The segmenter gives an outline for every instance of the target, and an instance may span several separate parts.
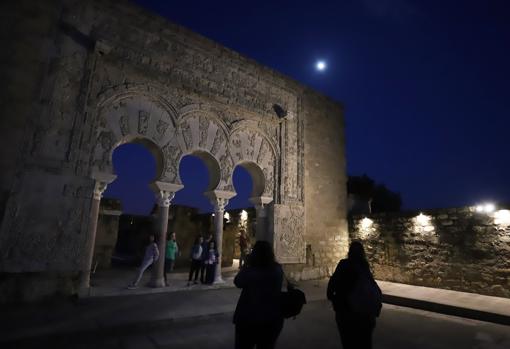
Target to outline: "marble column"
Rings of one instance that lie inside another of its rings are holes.
[[[271,236],[269,236],[267,224],[267,212],[266,205],[272,201],[272,198],[264,197],[253,197],[248,200],[255,205],[254,206],[256,211],[256,241],[267,241],[273,243]]]
[[[166,247],[168,223],[169,209],[171,202],[178,190],[182,189],[182,185],[160,182],[156,182],[152,185],[152,189],[156,192],[157,202],[159,208],[157,230],[157,241],[160,259],[153,265],[152,270],[151,279],[149,283],[150,287],[165,287],[164,276],[164,267]]]
[[[98,218],[101,198],[108,185],[115,180],[116,176],[109,174],[96,174],[91,175],[95,180],[95,182],[92,199],[87,234],[87,239],[83,261],[82,271],[80,275],[79,285],[80,289],[86,289],[90,288],[90,278],[92,266],[92,262],[94,251]]]
[[[223,283],[221,272],[222,251],[223,239],[223,228],[224,210],[229,200],[224,198],[216,198],[212,203],[214,207],[214,211],[215,215],[214,219],[215,227],[215,239],[217,247],[218,253],[218,262],[216,266],[214,283]]]

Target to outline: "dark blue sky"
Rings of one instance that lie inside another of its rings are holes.
[[[348,172],[354,175],[365,173],[401,193],[406,208],[426,208],[470,205],[482,200],[510,201],[509,131],[510,73],[510,2],[501,0],[425,0],[421,1],[403,0],[273,1],[244,2],[216,1],[173,1],[139,0],[135,1],[150,10],[275,69],[344,103],[346,127]],[[325,59],[329,68],[320,74],[313,68],[317,59]]]

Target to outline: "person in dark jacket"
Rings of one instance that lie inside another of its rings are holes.
[[[327,298],[332,301],[336,316],[336,322],[340,334],[342,345],[344,349],[372,349],[372,335],[376,322],[376,317],[380,314],[381,305],[380,301],[381,295],[380,290],[376,283],[370,270],[368,262],[366,258],[363,246],[360,241],[353,241],[350,246],[347,259],[341,260],[337,266],[335,271],[329,281],[327,289]],[[368,305],[364,309],[364,305]],[[369,305],[373,305],[370,309]]]
[[[203,248],[202,249],[203,238],[200,236],[195,239],[195,240],[190,252],[190,259],[191,263],[190,267],[188,283],[187,285],[190,286],[193,277],[194,275],[194,284],[197,284],[198,275],[202,264]]]
[[[270,349],[275,347],[276,341],[283,327],[283,318],[280,297],[283,280],[283,271],[281,265],[276,262],[271,245],[265,241],[256,241],[251,254],[248,258],[247,262],[235,277],[234,284],[242,291],[235,310],[233,321],[235,325],[235,349],[259,348]]]
[[[203,237],[201,245],[203,251],[200,268],[200,280],[202,284],[206,284],[206,272],[207,266],[205,262],[206,257],[206,253],[205,253],[209,248],[209,244],[213,239],[212,235],[208,234],[207,236]]]
[[[205,284],[211,285],[214,281],[215,273],[215,268],[219,261],[218,260],[219,256],[218,252],[216,248],[216,243],[214,240],[210,240],[207,250],[202,253],[205,255],[204,261],[206,268]]]

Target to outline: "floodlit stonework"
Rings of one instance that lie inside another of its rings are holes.
[[[415,285],[456,290],[510,298],[510,220],[500,219],[510,215],[508,210],[500,210],[492,213],[478,212],[472,207],[445,209],[418,212],[407,212],[388,214],[374,214],[367,217],[355,216],[349,226],[351,238],[363,241],[376,278],[383,280]]]
[[[5,299],[15,296],[32,299],[57,292],[68,294],[88,286],[87,275],[90,270],[101,195],[115,177],[111,161],[113,149],[125,142],[138,142],[146,146],[157,159],[158,174],[154,186],[161,212],[159,233],[163,234],[172,197],[182,186],[178,173],[180,158],[192,153],[203,159],[209,170],[211,181],[207,194],[220,217],[229,198],[233,197],[232,174],[236,165],[244,166],[252,175],[254,186],[252,201],[257,209],[258,238],[272,241],[279,258],[295,279],[324,276],[330,272],[347,248],[345,168],[342,108],[335,102],[286,77],[212,41],[124,1],[21,0],[0,5],[7,18],[1,71],[3,79],[1,122],[0,272],[4,274],[0,283],[0,292]],[[215,237],[221,240],[222,228],[219,219]],[[153,275],[155,287],[161,283],[161,275]]]

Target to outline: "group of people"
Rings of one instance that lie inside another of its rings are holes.
[[[200,273],[200,280],[202,284],[212,284],[214,281],[216,265],[219,263],[219,254],[216,246],[216,242],[212,239],[212,235],[209,235],[205,238],[201,236],[196,238],[190,252],[190,260],[191,264],[189,273],[188,286],[190,285],[194,275],[194,283],[198,284],[198,276]],[[158,246],[156,242],[154,234],[149,234],[148,239],[148,243],[145,248],[144,256],[133,283],[129,284],[128,289],[136,289],[145,271],[152,265],[159,260],[160,254]],[[169,283],[167,274],[174,270],[176,257],[181,254],[176,240],[176,233],[170,232],[167,236],[165,250],[164,279],[165,285],[169,287]]]
[[[271,245],[265,241],[257,241],[249,253],[247,248],[246,237],[241,233],[240,243],[241,253],[240,270],[234,280],[234,284],[242,290],[234,313],[233,322],[235,326],[235,349],[274,348],[284,323],[281,300],[281,292],[285,277],[281,265],[276,261]],[[340,261],[329,281],[327,289],[327,298],[332,302],[337,326],[344,349],[370,349],[372,345],[372,334],[382,306],[381,299],[382,294],[373,277],[362,244],[354,240],[350,245],[347,258]],[[198,283],[198,275],[202,284],[213,284],[216,266],[220,262],[217,247],[211,234],[205,238],[198,235],[190,251],[191,264],[189,273],[188,284]],[[146,269],[159,258],[159,252],[154,235],[150,235],[142,263],[135,280],[129,287],[136,287]],[[173,271],[175,259],[179,252],[175,234],[170,232],[165,251],[165,282],[167,282],[167,273]]]
[[[159,260],[160,255],[158,246],[156,243],[156,239],[154,234],[149,234],[148,239],[148,243],[145,249],[144,256],[141,264],[139,268],[135,279],[128,287],[128,289],[136,289],[145,271],[154,263]],[[167,275],[169,273],[174,269],[176,257],[180,254],[176,239],[176,235],[173,231],[167,234],[167,239],[165,249],[164,281],[166,286],[169,286]]]
[[[214,282],[216,265],[219,263],[219,255],[215,240],[212,239],[212,235],[208,235],[206,238],[199,236],[196,238],[190,252],[190,260],[191,262],[188,281],[188,286],[191,286],[192,279],[194,284],[198,284],[198,277],[200,273],[200,282],[203,284],[211,284]]]
[[[276,262],[271,245],[264,241],[257,241],[254,246],[245,264],[234,279],[234,284],[242,291],[235,310],[233,321],[235,325],[235,349],[248,349],[259,348],[270,349],[275,347],[277,339],[283,327],[284,319],[281,306],[281,292],[285,277],[281,265]],[[376,318],[380,313],[382,305],[381,300],[381,292],[374,279],[369,267],[362,244],[355,240],[350,246],[347,258],[340,261],[328,284],[327,291],[327,298],[332,302],[336,317],[336,321],[343,349],[372,349],[372,334],[375,327]]]

